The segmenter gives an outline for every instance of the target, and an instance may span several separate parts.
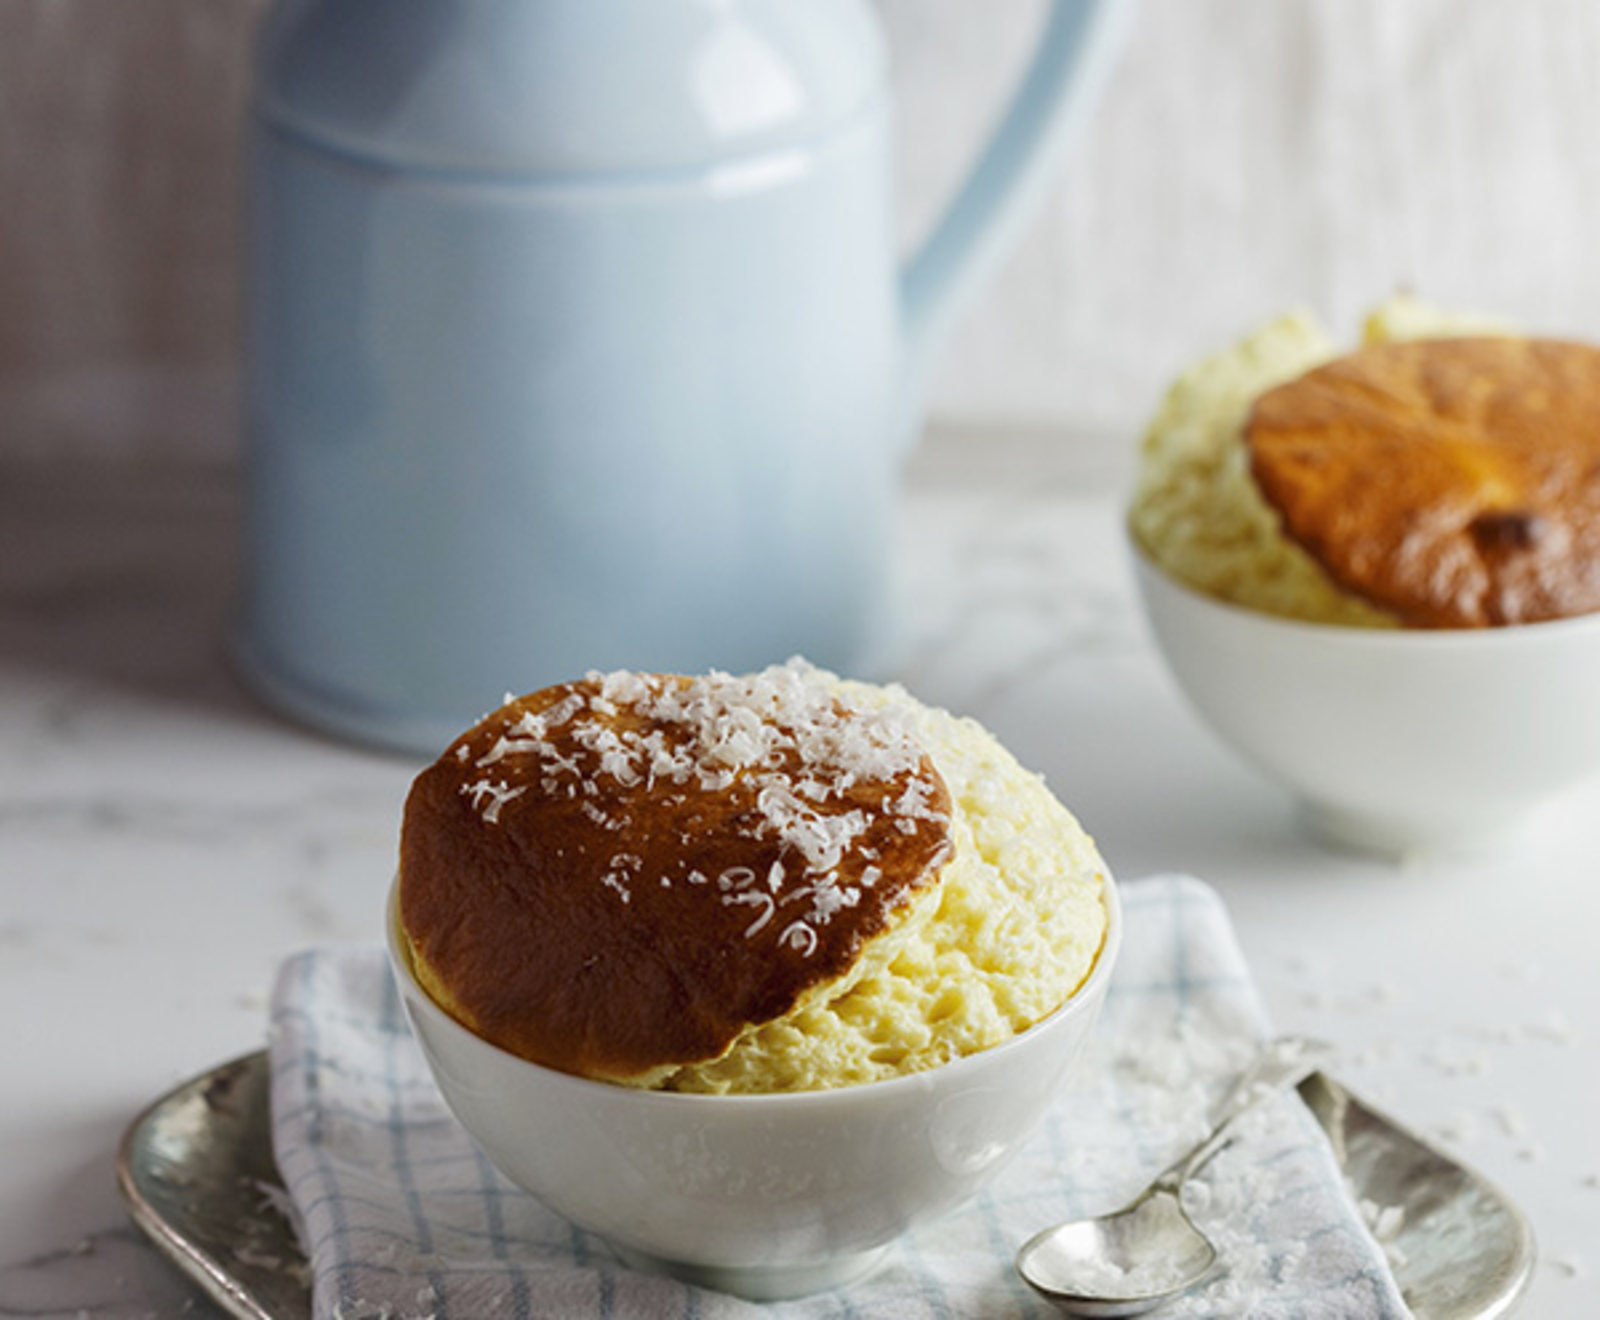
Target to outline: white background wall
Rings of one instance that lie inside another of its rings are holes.
[[[1100,113],[1070,160],[1047,208],[945,357],[933,402],[941,416],[1040,423],[1135,424],[1173,367],[1292,303],[1311,305],[1339,327],[1353,327],[1368,304],[1402,285],[1435,300],[1509,315],[1540,331],[1600,337],[1600,5],[1580,0],[1140,0],[1134,32]],[[963,144],[1015,43],[1009,39],[1041,5],[1012,0],[883,0],[905,58],[905,195],[914,217],[951,169],[938,137]]]
[[[1543,331],[1600,336],[1600,6],[1579,0],[1143,0],[1111,90],[1037,219],[940,360],[932,401],[935,421],[1103,431],[1136,430],[1166,376],[1181,362],[1290,304],[1311,304],[1340,326],[1352,326],[1364,306],[1400,285],[1439,301],[1507,314]],[[0,456],[231,460],[238,450],[238,137],[249,33],[263,0],[0,0]],[[895,45],[904,241],[922,232],[986,129],[1043,13],[1041,0],[877,0]]]

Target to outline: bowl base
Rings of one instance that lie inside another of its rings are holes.
[[[1312,839],[1337,850],[1397,860],[1409,860],[1433,857],[1464,859],[1490,859],[1526,847],[1533,825],[1532,817],[1521,815],[1482,818],[1469,822],[1421,823],[1302,798],[1297,804],[1298,824]]]
[[[844,1255],[810,1263],[743,1266],[719,1266],[670,1260],[612,1244],[619,1257],[632,1268],[666,1275],[686,1282],[757,1301],[774,1301],[795,1298],[839,1287],[865,1276],[881,1263],[891,1248],[887,1244],[864,1252]]]

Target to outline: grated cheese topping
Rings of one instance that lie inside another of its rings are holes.
[[[613,855],[599,878],[623,905],[631,902],[636,885],[707,887],[726,908],[748,908],[747,939],[779,923],[778,945],[808,957],[818,946],[818,928],[858,903],[881,877],[878,851],[865,843],[874,819],[860,801],[862,790],[882,787],[871,806],[903,834],[949,824],[914,728],[904,712],[892,706],[867,707],[846,701],[832,676],[798,659],[751,675],[710,674],[692,677],[619,671],[591,673],[544,710],[519,710],[472,765],[478,775],[459,788],[486,825],[498,825],[507,806],[536,785],[543,796],[579,800],[583,815],[600,829],[624,836],[634,822],[630,812],[643,794],[683,808],[695,794],[715,796],[735,787],[754,801],[739,828],[751,841],[777,843],[780,857],[763,874],[735,865],[712,877],[669,859],[658,874],[646,875],[644,857],[625,850]]]

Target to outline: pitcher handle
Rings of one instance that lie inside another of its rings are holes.
[[[1132,8],[1132,0],[1052,0],[1048,16],[1029,63],[999,123],[946,210],[901,273],[901,293],[913,398],[917,397],[930,357],[946,334],[955,311],[998,264],[1049,181],[1049,168],[1096,100],[1109,74],[1113,54]]]

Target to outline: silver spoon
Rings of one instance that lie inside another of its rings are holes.
[[[1297,1037],[1280,1037],[1271,1042],[1236,1084],[1219,1109],[1211,1132],[1201,1143],[1162,1173],[1143,1193],[1121,1209],[1100,1217],[1058,1225],[1033,1236],[1018,1252],[1015,1264],[1024,1281],[1066,1313],[1089,1317],[1121,1317],[1139,1315],[1204,1281],[1217,1262],[1216,1247],[1191,1223],[1180,1201],[1184,1183],[1228,1143],[1235,1121],[1320,1069],[1327,1055],[1326,1046]]]

